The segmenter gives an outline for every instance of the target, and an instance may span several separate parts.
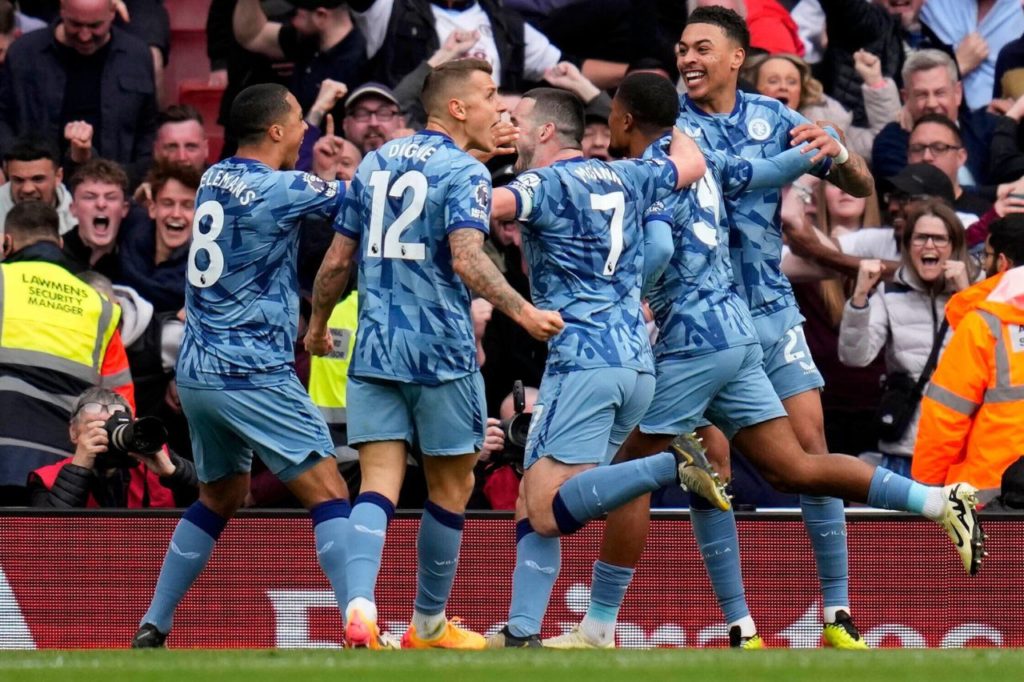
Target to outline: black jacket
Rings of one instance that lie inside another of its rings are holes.
[[[401,79],[430,57],[440,46],[430,2],[426,0],[395,0],[384,42],[370,63],[369,70],[372,79],[394,88]],[[525,37],[523,18],[517,13],[505,8],[499,0],[477,0],[489,18],[501,65],[500,81],[503,90],[520,91],[524,83]],[[364,12],[373,4],[373,0],[351,0],[348,4],[353,11]]]
[[[135,182],[142,177],[151,163],[157,113],[152,56],[146,43],[114,26],[99,91],[101,129],[94,132],[94,155],[114,160],[123,165]],[[38,134],[49,140],[64,140],[61,118],[67,75],[59,55],[53,24],[48,29],[30,32],[13,43],[0,73],[0,149],[8,149],[16,137],[28,134]]]

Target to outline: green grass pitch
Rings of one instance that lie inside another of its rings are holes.
[[[839,652],[828,650],[778,650],[755,652],[720,650],[659,650],[645,651],[494,651],[472,652],[263,651],[61,651],[0,653],[0,680],[66,682],[80,680],[111,682],[118,680],[184,682],[259,682],[266,680],[353,682],[391,681],[430,682],[549,682],[660,682],[664,680],[686,680],[694,682],[903,682],[960,682],[1020,680],[1024,666],[1024,649],[926,650],[883,650],[867,652]]]

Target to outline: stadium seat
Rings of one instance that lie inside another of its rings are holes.
[[[209,153],[208,162],[212,164],[219,159],[219,155],[224,143],[224,130],[217,122],[220,103],[223,93],[223,88],[211,86],[205,81],[186,80],[178,84],[177,97],[179,103],[193,106],[202,114],[209,143]]]
[[[170,25],[173,31],[183,30],[204,31],[211,1],[212,0],[175,0],[165,3],[170,17]]]
[[[179,91],[179,84],[187,80],[195,80],[206,82],[210,73],[209,62],[206,51],[206,37],[205,30],[172,30],[171,39],[171,49],[168,62],[164,76],[164,88],[165,100],[168,104],[173,102]]]

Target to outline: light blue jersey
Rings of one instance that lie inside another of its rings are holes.
[[[453,270],[448,234],[463,227],[488,232],[492,180],[485,166],[457,147],[447,135],[423,130],[411,136],[394,140],[367,155],[360,165],[334,229],[359,242],[359,319],[353,358],[349,372],[351,376],[436,386],[478,371],[468,288]]]
[[[723,196],[723,187],[732,198],[746,188],[751,176],[750,163],[728,155],[705,152],[707,172],[694,186],[652,206],[647,213],[646,220],[663,220],[671,225],[675,249],[663,276],[647,296],[660,331],[654,350],[656,358],[672,355],[693,356],[757,342],[749,311],[736,290],[729,250],[729,223]],[[667,135],[654,143],[645,151],[644,158],[660,158],[666,156],[671,137]]]
[[[727,207],[733,230],[730,243],[732,261],[740,291],[750,310],[764,344],[771,337],[776,340],[790,328],[802,321],[790,284],[781,271],[782,237],[780,215],[781,192],[777,187],[745,191],[737,197],[727,199]],[[777,100],[738,90],[734,110],[727,114],[709,114],[702,111],[685,95],[681,96],[680,111],[677,126],[696,140],[702,148],[748,159],[768,158],[791,148],[791,128],[810,121]],[[823,178],[831,168],[831,160],[826,160],[810,171]],[[759,319],[770,316],[773,322],[765,327]]]
[[[539,308],[559,311],[567,326],[550,341],[546,374],[615,366],[653,373],[653,359],[640,305],[644,261],[643,214],[650,205],[674,193],[677,177],[675,166],[666,160],[606,162],[578,157],[524,173],[508,186],[517,201],[517,217],[523,224],[524,250],[529,264],[532,299]]]
[[[749,310],[739,294],[729,248],[730,226],[725,200],[736,201],[744,192],[782,185],[810,169],[810,154],[802,154],[800,150],[792,148],[768,159],[745,160],[726,153],[704,150],[707,169],[705,175],[686,191],[676,193],[648,209],[645,221],[665,221],[671,226],[675,250],[663,275],[647,298],[659,328],[659,337],[654,349],[656,358],[672,355],[688,357],[757,342],[758,338]],[[645,149],[644,158],[666,157],[672,135],[666,135]]]
[[[217,163],[205,172],[198,191],[186,283],[186,327],[177,365],[177,384],[185,387],[244,389],[283,384],[293,376],[294,350],[298,321],[298,285],[296,269],[299,219],[309,215],[333,221],[344,197],[344,185],[301,172],[277,171],[255,160],[230,158]]]

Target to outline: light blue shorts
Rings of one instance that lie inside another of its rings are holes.
[[[802,323],[790,328],[779,338],[773,342],[763,343],[764,369],[778,397],[783,400],[810,390],[820,390],[826,383],[815,364],[806,340]]]
[[[417,443],[422,453],[430,456],[462,455],[478,452],[482,446],[486,421],[486,404],[483,380],[478,371],[463,377],[434,386],[349,376],[347,390],[348,442],[350,446],[368,442],[403,440],[411,446]]]
[[[657,378],[656,391],[649,410],[640,422],[640,431],[646,434],[678,436],[710,423],[721,429],[730,440],[740,429],[787,415],[763,368],[761,346],[752,343],[690,358],[662,358],[656,362]]]
[[[654,375],[618,367],[545,374],[542,379],[538,398],[534,406],[525,451],[525,464],[527,468],[542,457],[549,456],[565,464],[600,464],[607,463],[647,410],[654,392]]]
[[[188,422],[197,473],[200,482],[209,483],[236,474],[250,472],[254,452],[283,482],[290,481],[326,457],[334,457],[334,447],[325,421],[294,373],[287,382],[279,385],[252,389],[232,390],[178,387],[181,404]]]

